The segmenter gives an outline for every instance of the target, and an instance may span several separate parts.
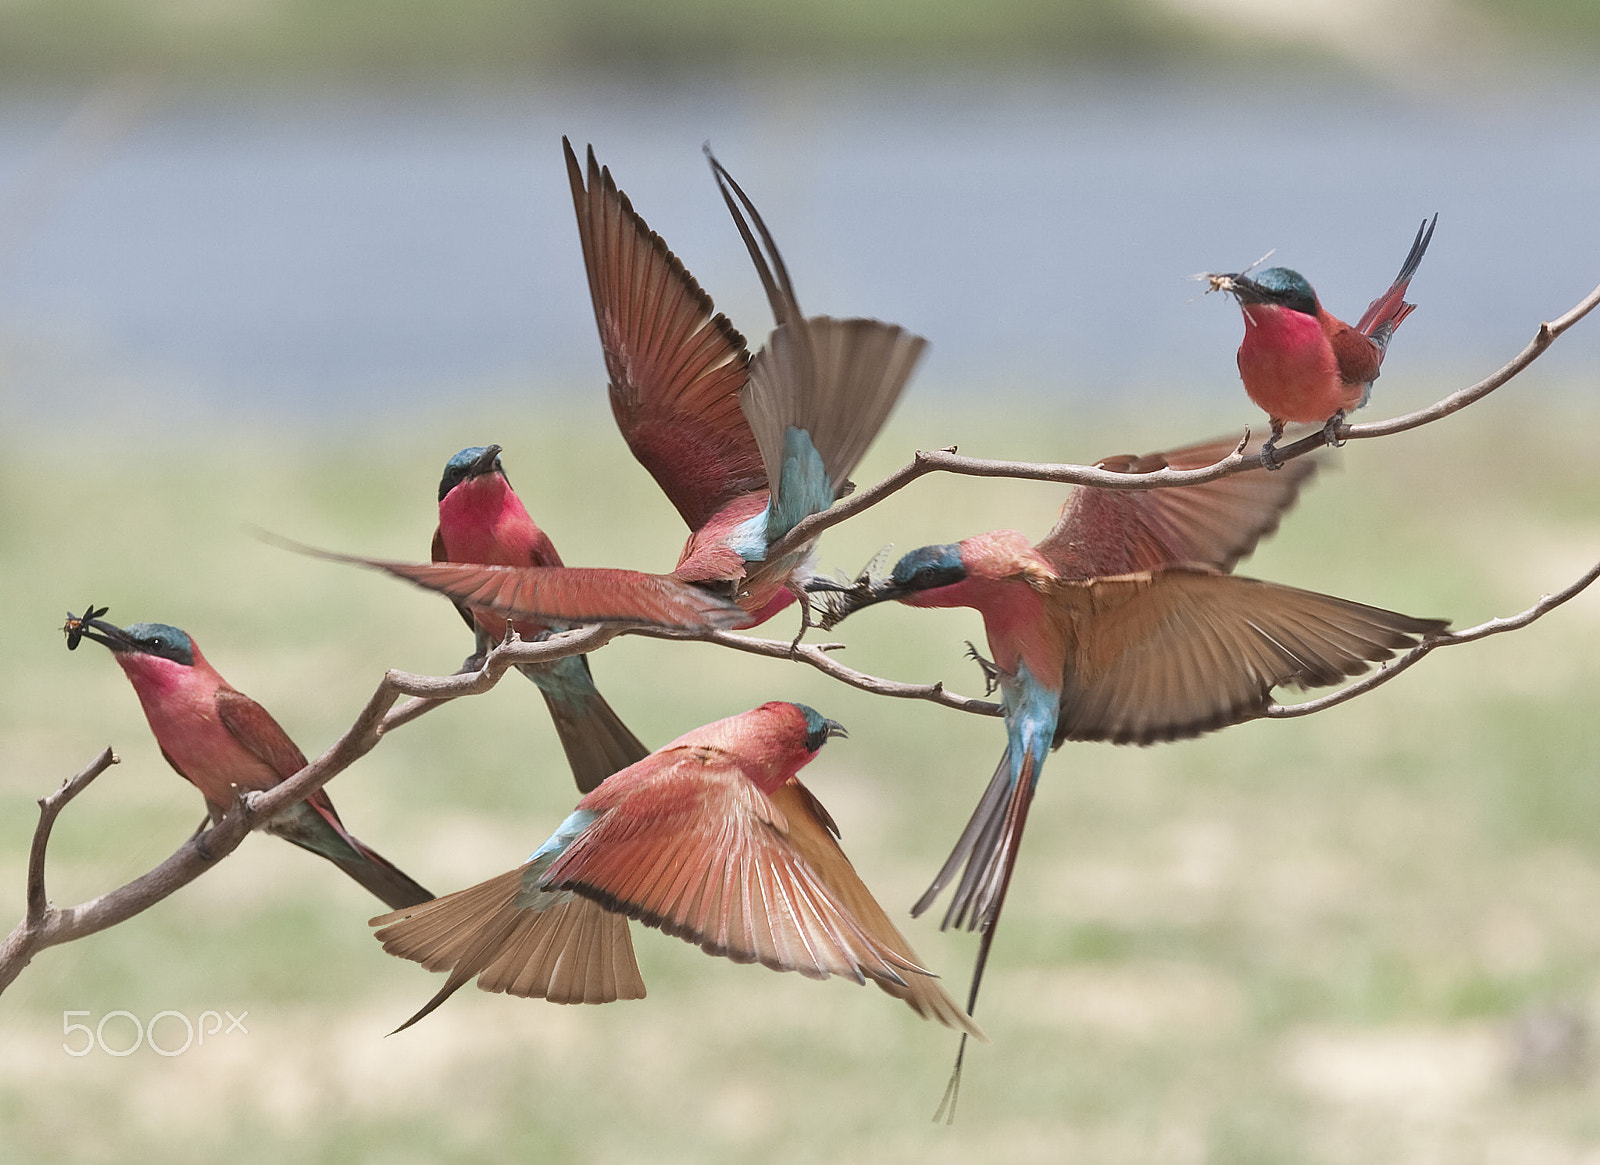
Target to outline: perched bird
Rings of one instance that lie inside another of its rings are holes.
[[[969,606],[982,612],[991,655],[985,673],[1000,686],[1008,745],[991,782],[947,861],[911,913],[923,913],[960,871],[960,879],[942,924],[983,931],[967,1007],[972,1012],[1040,772],[1048,751],[1071,739],[1146,744],[1192,736],[1262,714],[1274,687],[1330,685],[1446,626],[1354,602],[1224,573],[1276,524],[1306,478],[1257,470],[1194,486],[1139,492],[1079,488],[1070,496],[1054,529],[1035,546],[1017,531],[1003,530],[904,554],[887,578],[864,577],[847,587],[816,582],[814,588],[834,591],[825,627],[868,605],[890,599],[920,607]],[[1219,442],[1146,458],[1114,458],[1101,466],[1131,473],[1211,463],[1232,450],[1233,442]]]
[[[84,618],[69,618],[67,627],[69,648],[85,636],[109,648],[134,687],[156,740],[169,764],[202,793],[213,820],[221,817],[242,793],[269,789],[303,769],[307,762],[302,752],[262,706],[230,686],[208,662],[188,633],[161,623],[138,623],[122,629],[96,617],[106,612],[90,610]],[[346,830],[325,791],[321,789],[265,823],[264,829],[330,861],[392,908],[411,907],[434,896]]]
[[[1324,440],[1332,445],[1347,413],[1366,405],[1393,332],[1416,306],[1403,299],[1432,237],[1437,215],[1422,224],[1396,279],[1384,294],[1372,302],[1354,328],[1324,311],[1308,281],[1296,271],[1275,266],[1251,278],[1242,273],[1209,276],[1213,288],[1231,292],[1239,302],[1247,330],[1237,354],[1238,367],[1248,395],[1270,417],[1271,437],[1260,453],[1267,468],[1276,468],[1274,449],[1286,423],[1324,423]]]
[[[464,449],[447,462],[439,487],[439,523],[432,542],[432,560],[438,562],[561,568],[562,561],[549,537],[535,523],[507,479],[499,457],[500,445]],[[520,665],[520,670],[541,690],[580,792],[589,792],[612,773],[644,758],[649,753],[596,690],[586,656],[576,655],[545,663]],[[458,606],[459,612],[476,634],[479,656],[507,636],[507,619]],[[513,628],[523,640],[534,640],[551,628],[538,622],[520,621]]]
[[[371,920],[386,951],[451,973],[443,988],[403,1026],[416,1022],[474,976],[482,989],[570,1003],[599,1003],[645,995],[625,924],[629,917],[701,946],[708,953],[820,979],[833,975],[876,984],[926,1018],[987,1038],[926,970],[861,881],[835,840],[838,827],[795,775],[841,727],[801,704],[770,702],[745,713],[694,729],[591,791],[524,866],[466,890]]]
[[[921,338],[880,320],[803,316],[778,249],[749,198],[713,157],[710,165],[765,289],[778,326],[753,360],[740,335],[597,163],[590,148],[586,174],[565,138],[565,154],[615,415],[628,446],[665,492],[692,531],[675,569],[666,575],[619,571],[563,576],[538,568],[482,568],[366,562],[446,594],[466,607],[503,618],[578,623],[655,614],[664,592],[677,598],[683,585],[738,605],[734,626],[756,626],[792,602],[804,588],[790,580],[812,553],[808,543],[773,559],[767,551],[802,519],[831,505],[848,487],[848,478],[897,400],[926,344]]]

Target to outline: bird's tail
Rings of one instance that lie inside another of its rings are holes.
[[[1035,786],[1036,767],[1033,750],[1024,751],[1020,773],[1012,778],[1009,747],[956,847],[931,886],[911,909],[914,916],[924,912],[964,860],[965,870],[941,927],[964,926],[981,932],[966,1008],[969,1017],[973,1015],[995,932],[1012,875]],[[935,1118],[953,1122],[967,1039],[963,1033],[949,1082]]]
[[[925,340],[897,326],[872,319],[835,319],[820,315],[778,327],[752,362],[741,402],[763,456],[773,496],[766,537],[773,542],[808,514],[822,510],[848,491],[848,479],[898,400],[926,345]]]
[[[650,752],[620,719],[593,684],[586,657],[570,657],[548,665],[524,665],[519,669],[540,688],[579,790],[586,793],[597,787],[606,777],[645,758]]]
[[[801,519],[828,506],[847,490],[847,480],[892,409],[926,346],[925,340],[897,326],[874,319],[806,318],[800,310],[785,264],[759,212],[737,183],[714,157],[709,158],[721,192],[765,288],[778,326],[750,366],[749,380],[740,393],[740,402],[760,449],[772,495],[766,540],[776,541]]]
[[[474,976],[482,990],[546,999],[555,1003],[601,1003],[645,997],[645,989],[634,955],[626,918],[582,897],[570,896],[543,910],[516,905],[532,862],[467,889],[406,909],[370,919],[370,924],[381,928],[375,936],[390,954],[418,962],[431,971],[450,971],[446,983],[423,1007],[395,1030],[403,1030],[423,1018]]]
[[[1437,219],[1436,215],[1420,226],[1411,248],[1396,278],[1387,291],[1371,303],[1357,324],[1357,331],[1371,338],[1380,349],[1385,348],[1394,331],[1416,306],[1404,301],[1404,295],[1429,245]]]
[[[914,918],[923,914],[960,871],[961,877],[940,928],[977,929],[991,911],[998,912],[992,891],[994,868],[999,855],[1000,837],[1016,785],[1011,772],[1011,749],[1008,745],[985,791],[953,849],[929,887],[910,909]],[[986,885],[990,892],[982,893]]]
[[[319,805],[305,801],[280,814],[267,824],[267,830],[335,864],[349,876],[392,908],[403,909],[434,898],[433,893],[417,883],[392,863],[348,833],[328,806],[325,813]],[[324,793],[316,796],[325,801]]]

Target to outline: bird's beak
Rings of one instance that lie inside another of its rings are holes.
[[[837,738],[847,738],[849,734],[843,725],[831,719],[824,719],[823,723],[827,731],[826,735],[828,739]]]
[[[120,628],[95,616],[105,613],[103,609],[97,613],[91,605],[84,617],[69,615],[63,630],[66,634],[68,650],[75,650],[82,638],[86,637],[105,646],[114,652],[136,651],[136,645]]]
[[[808,594],[822,596],[812,601],[813,608],[821,612],[821,629],[829,630],[857,609],[899,597],[900,591],[885,572],[893,548],[892,544],[884,547],[864,566],[852,582],[846,583],[821,576],[813,576],[804,583]]]
[[[1213,290],[1221,290],[1233,294],[1240,304],[1249,304],[1279,302],[1280,297],[1242,273],[1214,275],[1208,276]]]
[[[829,630],[859,609],[899,597],[903,590],[887,579],[870,577],[864,573],[852,583],[846,584],[823,578],[814,578],[806,582],[807,593],[821,597],[813,599],[813,606],[821,612],[820,626],[824,630]]]
[[[492,444],[485,447],[483,452],[470,468],[467,474],[467,479],[473,479],[493,471],[499,455],[502,451],[502,447],[496,444]]]

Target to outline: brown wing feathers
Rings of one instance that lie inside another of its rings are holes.
[[[738,404],[749,358],[744,340],[672,252],[635,211],[589,149],[586,176],[565,138],[564,148],[588,278],[610,382],[611,403],[619,428],[634,453],[694,530],[731,499],[767,486],[760,453]]]
[[[1359,673],[1447,624],[1442,620],[1420,619],[1326,595],[1228,575],[1200,567],[1175,567],[1156,574],[1062,583],[1051,601],[1076,628],[1075,647],[1065,669],[1056,739],[1107,740],[1142,744],[1187,737],[1261,714],[1276,686],[1321,687]]]
[[[1318,466],[1311,458],[1298,458],[1274,473],[1259,468],[1198,485],[1145,491],[1119,491],[1080,487],[1071,492],[1052,531],[1035,546],[1065,577],[1082,578],[1133,573],[1185,562],[1204,563],[1225,571],[1247,556],[1261,539],[1274,531]],[[1122,455],[1099,461],[1098,467],[1121,473],[1142,474],[1165,468],[1192,469],[1214,464],[1235,449],[1236,439],[1226,438],[1141,457]],[[1246,453],[1259,449],[1261,443],[1258,439],[1246,446]]]
[[[633,918],[699,945],[709,953],[819,978],[836,975],[862,981],[863,974],[899,982],[903,972],[921,973],[860,929],[806,865],[793,861],[783,840],[788,825],[758,790],[742,782],[705,786],[701,796],[678,798],[671,810],[654,814],[647,827],[636,827],[627,814],[614,810],[595,824],[553,864],[544,881],[548,887],[572,889]],[[706,805],[706,799],[724,799],[741,804]]]

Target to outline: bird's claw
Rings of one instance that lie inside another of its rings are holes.
[[[1341,409],[1328,419],[1322,431],[1323,440],[1325,445],[1337,448],[1341,447],[1346,443],[1338,437],[1338,431],[1343,425],[1346,419],[1345,411]]]
[[[1260,460],[1263,468],[1269,471],[1275,471],[1282,468],[1283,462],[1276,454],[1276,446],[1283,433],[1284,426],[1282,421],[1276,418],[1270,418],[1271,430],[1269,438],[1263,444],[1259,452]]]
[[[791,659],[798,658],[799,648],[808,630],[815,625],[811,617],[812,613],[811,600],[809,593],[803,587],[797,597],[801,615],[801,622],[796,634],[789,647],[789,655]]]
[[[985,696],[992,695],[999,685],[1000,669],[991,661],[982,656],[972,642],[968,641],[966,654],[978,664],[983,675],[985,683]]]

